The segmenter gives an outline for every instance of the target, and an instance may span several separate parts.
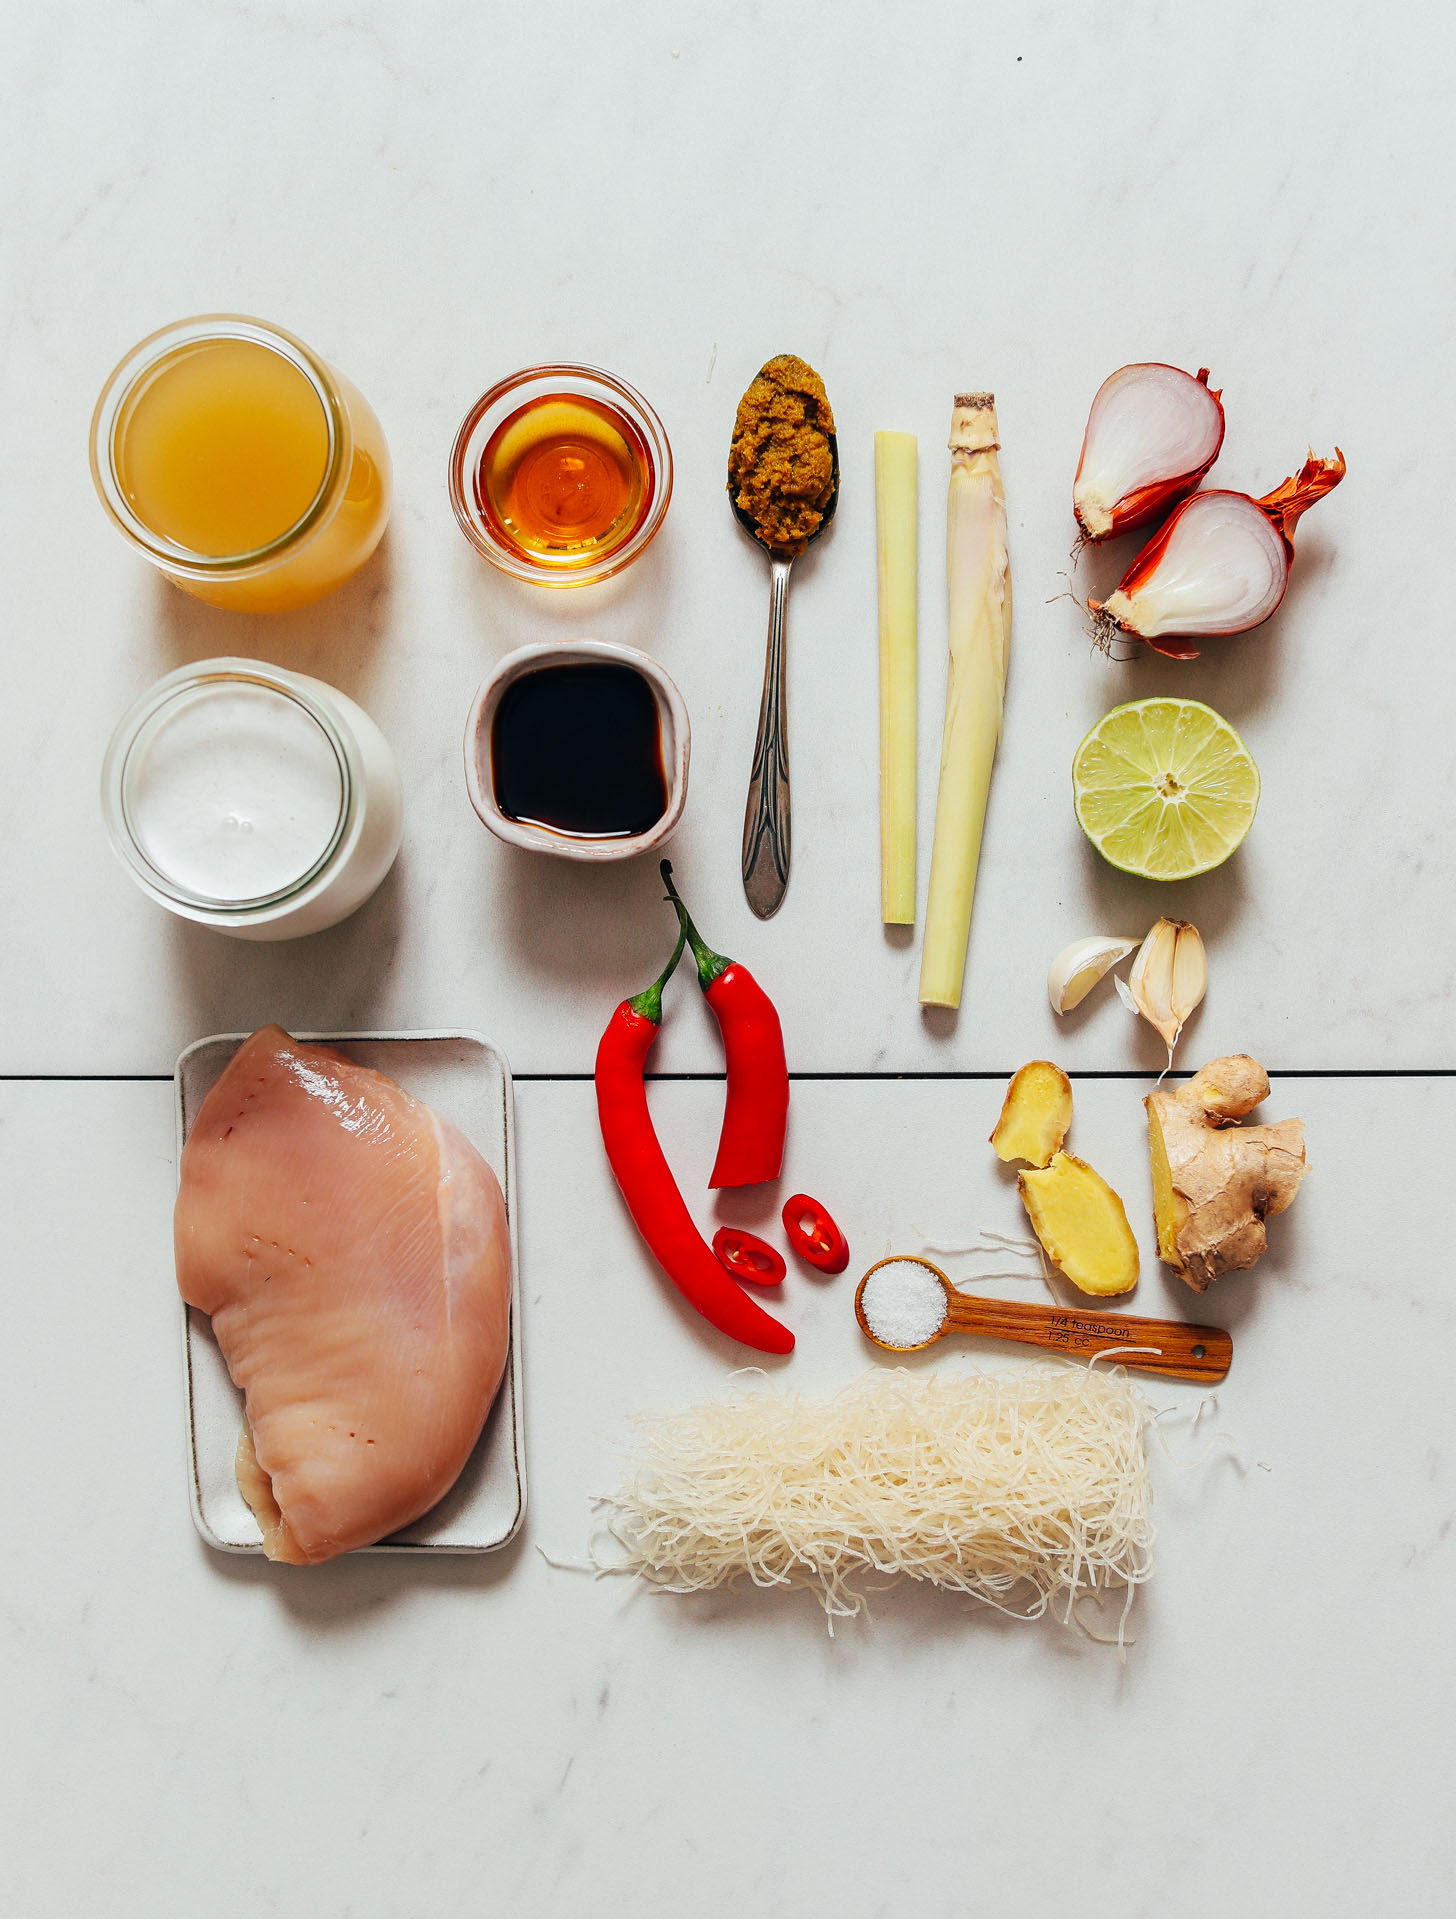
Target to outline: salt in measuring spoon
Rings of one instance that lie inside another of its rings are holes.
[[[962,1293],[932,1261],[916,1256],[892,1255],[869,1268],[855,1293],[855,1314],[863,1335],[886,1351],[921,1351],[955,1331],[1048,1349],[1082,1359],[1104,1354],[1130,1370],[1207,1383],[1224,1379],[1233,1358],[1231,1335],[1214,1327],[1121,1314],[1103,1314],[1006,1301]],[[918,1269],[895,1277],[907,1331],[929,1331],[922,1337],[900,1343],[875,1331],[866,1312],[866,1292],[869,1287],[870,1308],[883,1326],[889,1281],[872,1288],[873,1276],[891,1267]]]

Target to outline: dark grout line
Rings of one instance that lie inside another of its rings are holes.
[[[803,1071],[789,1073],[790,1082],[896,1081],[1005,1082],[1012,1076],[1012,1068],[991,1070]],[[1306,1079],[1380,1079],[1456,1077],[1456,1068],[1338,1069],[1266,1068],[1271,1080]],[[1072,1069],[1066,1069],[1072,1081],[1144,1081],[1158,1078],[1155,1069]],[[511,1075],[516,1083],[591,1083],[591,1073],[543,1073],[519,1072]],[[724,1081],[724,1072],[648,1072],[644,1078],[656,1082]],[[1191,1078],[1192,1069],[1179,1069],[1163,1077]]]
[[[942,1070],[872,1071],[838,1070],[790,1072],[789,1080],[803,1082],[923,1081],[968,1082],[1000,1082],[1009,1079],[1014,1068],[988,1070]],[[1340,1069],[1267,1068],[1271,1080],[1376,1080],[1456,1077],[1456,1067],[1424,1068],[1362,1068]],[[0,1084],[73,1083],[171,1084],[173,1073],[0,1073]],[[1144,1081],[1157,1078],[1153,1069],[1072,1069],[1067,1074],[1074,1081]],[[527,1072],[512,1073],[513,1082],[554,1084],[593,1083],[592,1072]],[[723,1071],[682,1071],[645,1074],[649,1082],[723,1082]],[[1187,1078],[1192,1074],[1181,1068],[1166,1077]]]
[[[1397,1068],[1385,1069],[1367,1068],[1345,1069],[1268,1069],[1271,1079],[1384,1079],[1456,1077],[1456,1068],[1437,1068]]]

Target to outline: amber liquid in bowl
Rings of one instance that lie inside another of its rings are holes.
[[[607,403],[567,392],[538,396],[509,415],[492,434],[481,457],[475,478],[476,507],[494,537],[527,561],[568,570],[597,563],[632,538],[648,515],[657,485],[650,448],[628,417]]]

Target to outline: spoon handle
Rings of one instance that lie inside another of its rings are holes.
[[[948,1323],[963,1331],[985,1337],[1047,1348],[1075,1357],[1089,1358],[1100,1352],[1111,1352],[1112,1362],[1132,1370],[1209,1383],[1223,1379],[1232,1361],[1232,1341],[1227,1331],[1207,1326],[1121,1314],[1103,1314],[1020,1303],[955,1292],[949,1302]],[[1124,1348],[1149,1348],[1154,1350],[1112,1350]]]
[[[770,612],[765,670],[753,764],[747,799],[742,850],[742,875],[747,901],[757,918],[768,918],[779,909],[786,889],[790,865],[790,788],[787,745],[784,657],[787,592],[791,561],[772,560]]]

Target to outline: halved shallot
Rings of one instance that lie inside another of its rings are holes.
[[[1123,367],[1103,381],[1092,404],[1074,484],[1074,513],[1087,540],[1096,542],[1146,522],[1194,488],[1216,459],[1224,436],[1224,415],[1218,390],[1208,389],[1209,369],[1201,368],[1196,376],[1162,363],[1138,363]]]
[[[1294,554],[1292,535],[1299,516],[1340,482],[1347,468],[1338,447],[1332,459],[1317,458],[1311,451],[1300,471],[1261,499],[1228,490],[1207,490],[1186,501],[1134,561],[1117,588],[1105,602],[1089,601],[1097,639],[1105,647],[1120,633],[1130,634],[1172,658],[1197,658],[1196,638],[1245,632],[1270,617],[1283,599]]]

